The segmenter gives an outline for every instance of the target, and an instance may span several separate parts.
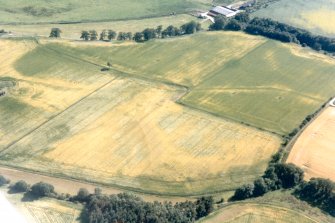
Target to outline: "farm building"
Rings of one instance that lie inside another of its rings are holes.
[[[240,11],[235,9],[229,8],[225,6],[216,6],[207,13],[208,16],[215,17],[221,15],[225,16],[226,17],[230,17],[234,16],[240,12]]]

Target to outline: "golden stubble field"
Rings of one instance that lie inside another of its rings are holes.
[[[34,87],[34,91],[39,92],[38,97],[32,95],[19,96],[11,93],[0,99],[0,103],[9,98],[19,101],[31,110],[38,108],[38,112],[22,116],[16,110],[4,111],[0,120],[4,129],[2,138],[1,163],[52,175],[90,181],[138,191],[161,194],[188,195],[230,190],[261,175],[271,157],[280,146],[280,139],[272,134],[260,131],[237,123],[228,121],[183,107],[175,102],[185,93],[185,89],[173,87],[162,84],[122,77],[113,73],[107,74],[101,73],[98,68],[70,57],[63,59],[66,55],[52,55],[52,61],[60,61],[46,68],[43,64],[28,60],[27,65],[36,64],[35,71],[31,71],[31,75],[24,75],[13,68],[13,63],[32,48],[26,49],[23,44],[22,49],[3,69],[9,70],[6,74],[17,81]],[[5,119],[17,114],[24,128],[16,134],[8,134],[22,126],[6,124]],[[45,53],[43,57],[49,59],[51,52],[48,48],[38,53]],[[14,43],[7,42],[8,52],[21,42]],[[79,72],[64,75],[67,69]]]
[[[335,152],[335,140],[334,136],[335,128],[335,107],[329,107],[325,109],[317,119],[313,121],[301,135],[293,147],[287,160],[288,163],[293,163],[299,166],[304,169],[306,179],[309,179],[313,177],[317,177],[328,178],[334,181],[335,179],[335,156],[333,155]]]
[[[186,194],[199,193],[206,189],[214,191],[229,190],[239,185],[255,178],[263,172],[271,155],[275,153],[281,141],[275,136],[235,123],[223,120],[190,110],[174,102],[181,93],[163,85],[155,86],[149,83],[120,78],[114,81],[60,115],[53,119],[12,146],[5,152],[4,157],[18,161],[18,166],[52,174],[60,174],[81,179],[108,184],[114,184],[159,193],[175,193]],[[16,157],[20,154],[24,156]]]

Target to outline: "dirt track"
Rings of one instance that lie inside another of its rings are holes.
[[[124,192],[124,191],[117,189],[109,187],[105,187],[83,182],[47,176],[42,175],[29,172],[22,171],[0,166],[0,174],[7,178],[11,180],[11,183],[14,183],[20,180],[25,180],[29,184],[33,184],[41,181],[52,184],[55,188],[56,192],[61,193],[68,193],[72,195],[76,194],[80,188],[85,188],[91,192],[94,192],[94,189],[98,187],[101,188],[104,194],[115,194]],[[148,201],[153,201],[155,200],[160,201],[164,201],[166,200],[174,202],[183,201],[187,198],[169,197],[161,197],[148,195],[138,194],[139,196]]]

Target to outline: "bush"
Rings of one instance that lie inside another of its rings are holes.
[[[242,200],[253,197],[254,188],[255,188],[254,184],[248,184],[241,186],[242,187],[236,189],[234,194],[231,200]]]
[[[211,197],[202,197],[196,201],[196,209],[197,217],[198,219],[205,216],[209,215],[213,210],[214,201],[213,197],[209,196]]]
[[[28,192],[30,188],[29,183],[28,185],[25,181],[21,180],[17,182],[12,186],[11,185],[10,191],[14,193],[19,193]]]
[[[261,196],[268,192],[268,186],[266,182],[263,178],[259,178],[261,179],[258,179],[254,181],[254,185],[253,196],[256,197]]]
[[[90,194],[88,190],[84,188],[80,188],[76,196],[75,195],[75,200],[81,202],[88,202],[90,197]]]
[[[50,184],[42,182],[41,182],[34,184],[31,188],[31,194],[34,196],[38,198],[41,197],[50,197],[54,195],[55,195],[54,186]]]
[[[0,188],[2,186],[10,183],[10,181],[4,177],[5,176],[0,175]]]

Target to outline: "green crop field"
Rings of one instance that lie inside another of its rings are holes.
[[[128,72],[146,78],[167,81],[184,85],[190,88],[190,92],[184,97],[179,100],[182,104],[220,116],[280,134],[287,134],[300,125],[306,116],[313,113],[325,102],[334,95],[335,73],[334,61],[326,57],[301,48],[294,45],[287,45],[274,41],[238,33],[226,33],[204,33],[189,37],[167,40],[154,41],[144,44],[139,44],[127,46],[109,47],[80,47],[63,49],[69,52],[101,64],[111,61],[116,69]]]
[[[266,17],[308,30],[316,34],[324,35],[332,37],[335,37],[335,0],[318,0],[314,1],[296,0],[281,0],[277,2],[269,5],[269,6],[254,13],[254,16],[262,17]]]
[[[16,0],[18,1],[0,0],[0,20],[2,24],[10,23],[25,24],[33,23],[68,22],[74,22],[97,21],[109,20],[132,19],[148,17],[168,15],[172,13],[180,14],[199,9],[207,9],[210,5],[211,1],[207,0],[140,0],[135,1],[129,0],[121,0],[123,1],[113,0],[83,1],[75,0],[70,1],[66,0],[51,1],[45,0]]]

